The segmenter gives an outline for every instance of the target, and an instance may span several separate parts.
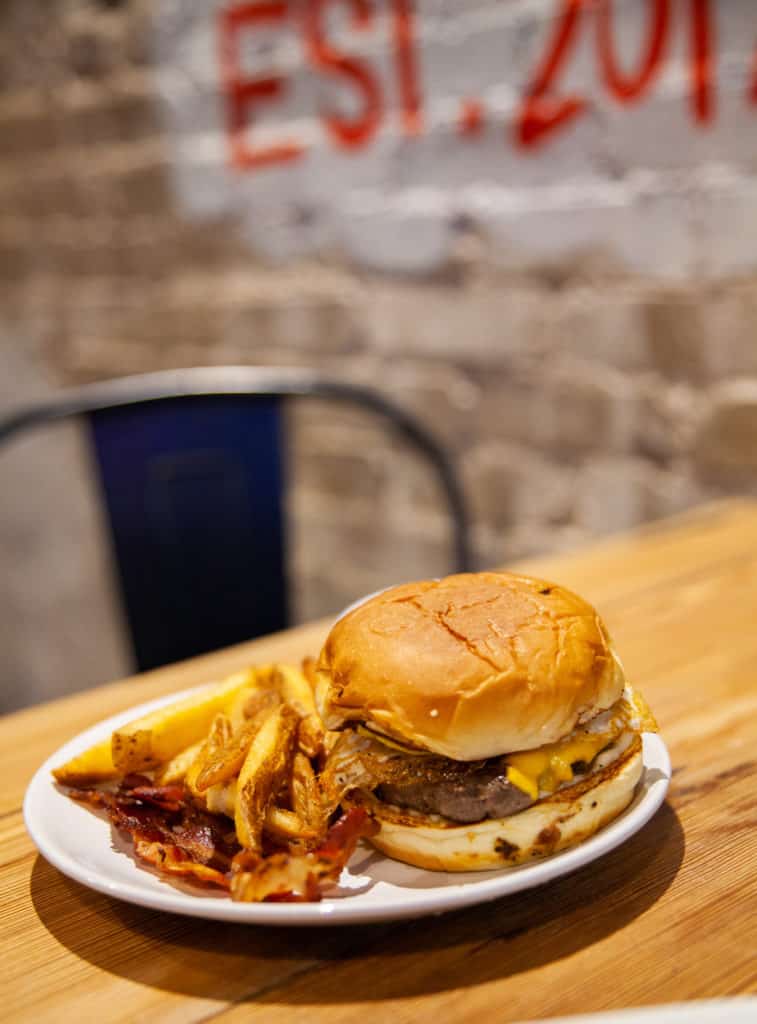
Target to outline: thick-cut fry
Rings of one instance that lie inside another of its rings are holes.
[[[228,710],[241,689],[249,684],[251,677],[250,670],[235,674],[222,683],[204,687],[196,693],[174,704],[159,709],[116,730],[112,737],[112,757],[115,768],[122,774],[153,769],[168,761],[182,751],[204,737],[215,715]]]
[[[204,795],[198,786],[198,779],[208,762],[217,758],[231,737],[232,729],[231,722],[227,715],[220,713],[213,719],[207,736],[201,745],[198,753],[187,770],[185,777],[185,785],[191,794],[198,802],[203,803]]]
[[[198,756],[204,745],[204,741],[199,741],[178,754],[159,769],[155,776],[156,783],[160,785],[168,785],[183,781],[191,766]]]
[[[306,829],[316,834],[325,834],[326,828],[326,819],[324,815],[319,785],[310,762],[304,754],[297,752],[294,757],[290,785],[290,792],[293,811],[301,820]]]
[[[320,838],[316,833],[308,829],[301,819],[292,811],[271,804],[266,811],[264,826],[265,833],[278,840],[289,842],[311,844]],[[237,794],[237,780],[233,778],[230,782],[213,786],[205,792],[205,798],[208,811],[234,818]]]
[[[249,670],[250,681],[237,695],[228,712],[235,732],[251,717],[259,697],[270,700],[279,699],[278,694],[272,684],[272,675],[275,669],[275,665],[264,665]]]
[[[205,764],[197,776],[196,789],[202,793],[219,784],[225,783],[239,772],[245,760],[248,751],[254,737],[259,728],[259,724],[250,723],[242,728],[235,736],[231,737],[227,744],[212,754],[208,751],[205,756]]]
[[[324,750],[324,743],[325,733],[320,718],[316,715],[310,715],[301,720],[298,731],[298,747],[306,757],[313,759],[320,757]]]
[[[243,711],[244,721],[248,721],[254,719],[263,711],[267,711],[281,703],[281,698],[277,689],[273,688],[269,677],[268,686],[257,688],[247,695]]]
[[[276,666],[273,676],[273,682],[278,688],[283,700],[291,705],[298,714],[303,718],[317,713],[314,700],[312,688],[302,672],[294,666],[281,664]]]
[[[233,727],[229,716],[223,712],[219,712],[212,721],[207,738],[207,752],[209,756],[214,757],[228,744],[233,734]]]
[[[207,741],[203,741],[200,745],[197,753],[186,771],[184,779],[184,784],[187,790],[194,799],[201,805],[205,802],[196,785],[197,779],[205,764],[205,758],[207,747]]]
[[[53,770],[53,775],[59,784],[75,787],[85,786],[113,779],[120,774],[118,769],[114,766],[111,753],[111,740],[107,739],[99,743],[73,758],[58,768]]]
[[[209,743],[205,756],[205,765],[197,776],[196,787],[200,794],[213,786],[227,781],[238,774],[244,762],[251,743],[272,709],[279,703],[278,695],[272,691],[261,691],[254,695],[257,712],[234,734],[229,736],[225,741],[211,748]]]
[[[260,847],[260,839],[267,807],[278,791],[290,767],[295,745],[298,720],[297,714],[285,703],[272,710],[254,738],[239,774],[235,815],[235,825],[239,842],[245,848],[257,851]]]
[[[265,818],[264,831],[273,838],[298,843],[303,841],[307,843],[314,842],[318,838],[315,832],[309,830],[301,819],[295,812],[276,806],[269,806]]]
[[[290,704],[303,720],[298,737],[298,746],[310,758],[317,758],[323,752],[324,729],[320,716],[317,711],[312,687],[304,673],[295,667],[287,665],[277,665],[273,675],[273,682],[278,688],[283,700]]]
[[[264,831],[273,838],[290,842],[303,842],[310,844],[318,840],[319,836],[316,832],[308,828],[301,818],[291,810],[272,805],[265,812]],[[213,813],[221,813],[233,819],[235,813],[237,794],[237,780],[233,779],[227,783],[211,787],[205,794],[207,810]]]
[[[236,806],[237,790],[237,779],[233,778],[229,781],[212,786],[203,793],[207,810],[213,813],[223,814],[234,819]]]

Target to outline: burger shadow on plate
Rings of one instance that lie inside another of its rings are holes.
[[[651,821],[621,846],[575,872],[543,886],[439,917],[337,928],[271,928],[194,919],[148,910],[108,898],[64,877],[38,855],[31,874],[31,897],[40,922],[73,954],[114,975],[185,996],[226,1001],[300,1005],[326,1003],[370,1001],[428,994],[505,978],[562,959],[613,935],[660,901],[681,867],[686,842],[676,811],[666,802]]]

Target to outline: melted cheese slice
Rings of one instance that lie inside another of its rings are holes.
[[[626,729],[633,714],[633,710],[626,700],[622,700],[602,731],[595,731],[588,727],[583,727],[573,731],[566,739],[534,750],[507,755],[507,780],[536,801],[541,795],[554,793],[561,784],[569,782],[574,778],[573,765],[578,762],[589,764]]]

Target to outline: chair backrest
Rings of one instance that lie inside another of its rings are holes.
[[[89,416],[118,568],[124,605],[138,665],[144,669],[231,644],[243,638],[281,629],[287,623],[279,400],[236,396],[167,400],[95,411]]]
[[[102,490],[108,514],[123,600],[138,668],[144,670],[280,629],[288,625],[283,505],[283,462],[282,399],[293,396],[319,397],[360,405],[388,419],[427,459],[440,480],[452,519],[454,543],[452,566],[457,572],[470,569],[465,502],[453,466],[443,449],[409,414],[373,390],[341,382],[311,371],[249,367],[212,367],[163,372],[90,385],[0,418],[0,444],[27,428],[72,416],[88,418]]]

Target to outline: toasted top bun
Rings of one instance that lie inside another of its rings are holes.
[[[392,588],[366,601],[337,622],[329,634],[319,660],[316,699],[327,728],[338,728],[350,719],[360,721],[397,740],[458,760],[478,760],[553,743],[572,731],[578,720],[610,707],[623,693],[624,675],[602,620],[590,604],[561,586],[522,575],[490,572],[454,575],[438,581],[422,581]]]

